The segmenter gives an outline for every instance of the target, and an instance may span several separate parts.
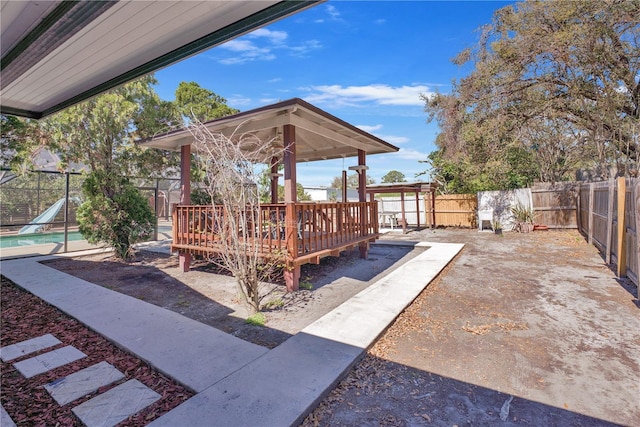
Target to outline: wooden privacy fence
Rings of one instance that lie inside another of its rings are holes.
[[[435,199],[435,222],[437,226],[469,227],[474,228],[477,226],[477,194],[452,194],[450,195],[437,195]],[[424,203],[427,221],[427,226],[431,226],[432,211],[431,202],[427,196]]]
[[[636,179],[620,178],[613,180],[583,184],[579,186],[578,209],[578,228],[588,239],[589,243],[594,245],[600,250],[608,264],[612,263],[616,265],[616,272],[619,277],[628,276],[638,287],[638,269],[640,252],[638,248],[637,231],[639,227],[640,217],[637,213],[640,203],[640,181]]]
[[[566,182],[562,183],[537,183],[531,187],[532,204],[534,209],[534,222],[537,224],[542,224],[555,229],[573,229],[577,228],[577,189],[579,184],[574,182]]]

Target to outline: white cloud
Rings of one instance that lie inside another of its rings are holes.
[[[385,141],[395,145],[398,144],[403,144],[408,142],[409,138],[401,136],[388,135],[384,135],[380,134],[381,135],[375,135],[377,136]]]
[[[341,15],[339,11],[337,10],[335,6],[331,5],[327,5],[325,11],[326,9],[326,11],[332,20],[339,20],[341,19]]]
[[[383,125],[379,124],[376,125],[356,125],[356,127],[364,131],[372,134],[383,140],[392,144],[402,144],[408,142],[409,138],[401,136],[387,135],[377,132],[383,128]]]
[[[432,93],[426,85],[407,85],[396,87],[383,84],[375,84],[366,86],[350,86],[344,87],[340,85],[324,85],[314,86],[307,88],[311,93],[304,98],[312,103],[321,102],[342,106],[355,106],[361,103],[369,103],[373,102],[380,105],[409,106],[423,106],[425,102],[421,99],[420,95],[432,96],[433,92]]]
[[[251,104],[251,99],[244,96],[237,94],[235,94],[227,98],[227,104],[236,108],[241,107],[245,107]]]
[[[428,153],[425,153],[418,150],[401,148],[397,153],[390,154],[395,158],[405,160],[415,160],[417,161],[422,160],[426,160],[428,157]]]
[[[272,43],[277,44],[281,44],[288,38],[288,34],[284,31],[278,31],[270,30],[265,28],[261,28],[252,32],[247,35],[248,38],[264,38],[268,39]]]
[[[379,124],[375,125],[371,125],[373,126],[367,125],[356,125],[356,127],[360,129],[366,131],[364,132],[372,133],[383,128],[383,125]]]
[[[263,28],[254,31],[241,38],[237,39],[231,40],[219,46],[218,52],[225,50],[234,55],[222,58],[217,57],[215,58],[220,64],[227,65],[240,64],[252,61],[270,61],[276,59],[276,50],[287,51],[292,55],[297,56],[303,56],[311,51],[322,47],[321,43],[316,40],[309,40],[293,45],[287,45],[288,34],[284,31],[276,31]]]

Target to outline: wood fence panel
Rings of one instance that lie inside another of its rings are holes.
[[[634,180],[628,179],[626,181],[625,210],[626,266],[626,274],[634,283],[638,284],[638,268],[637,245],[636,213],[635,204],[635,192],[636,188]]]
[[[469,227],[473,228],[477,227],[477,194],[453,194],[451,195],[437,195],[435,202],[435,217],[437,226]],[[428,203],[425,203],[425,209],[427,213],[427,217],[430,217],[432,210]]]
[[[546,225],[550,228],[561,229],[578,227],[577,197],[578,185],[575,183],[558,183],[554,184],[546,183],[539,183],[531,188],[532,200],[535,216],[535,223]]]
[[[620,179],[580,185],[578,189],[578,219],[579,231],[588,238],[589,242],[598,248],[607,262],[615,265],[617,275],[621,277],[625,276],[629,278],[638,286],[640,263],[639,242],[637,230],[640,219],[637,212],[640,207],[640,182],[636,179]]]
[[[608,224],[609,198],[609,186],[608,182],[602,182],[593,184],[593,196],[591,218],[591,227],[590,234],[593,244],[604,253],[609,245],[607,241],[608,232],[607,231]],[[615,249],[615,243],[610,246]]]

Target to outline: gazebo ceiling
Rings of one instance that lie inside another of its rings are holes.
[[[399,151],[398,148],[298,98],[289,100],[203,123],[214,134],[221,133],[228,137],[236,138],[249,135],[265,143],[281,140],[284,125],[294,125],[295,129],[296,158],[298,162],[323,160],[358,156],[358,150],[362,150],[369,154],[374,154]],[[179,150],[181,146],[193,143],[194,139],[189,129],[180,129],[138,142],[144,146],[168,150]]]
[[[318,3],[317,0],[290,1],[270,0],[238,1],[207,0],[202,1],[88,1],[0,0],[1,27],[0,108],[1,113],[36,118],[40,118],[221,43]]]

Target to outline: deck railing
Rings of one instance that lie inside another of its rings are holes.
[[[177,205],[173,213],[173,249],[203,254],[222,250],[221,240],[231,226],[237,231],[233,235],[243,239],[248,246],[266,255],[279,250],[286,250],[292,258],[296,258],[341,247],[351,243],[364,241],[378,236],[377,202],[349,202],[345,203],[320,203],[264,204],[256,211],[246,210],[233,213],[228,212],[220,206],[200,205]]]

